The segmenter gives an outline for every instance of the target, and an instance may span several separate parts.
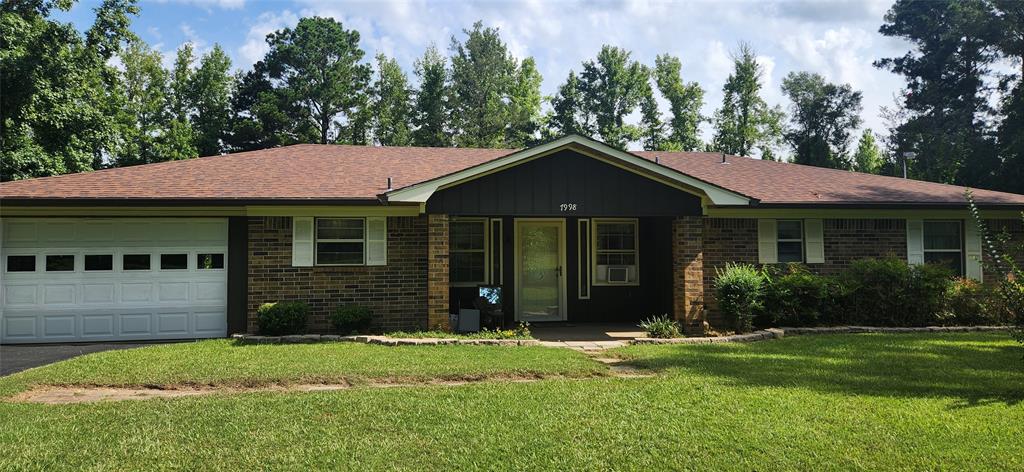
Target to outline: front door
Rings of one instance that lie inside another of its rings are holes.
[[[565,222],[561,219],[516,219],[515,224],[516,321],[562,321],[566,319],[565,248]]]

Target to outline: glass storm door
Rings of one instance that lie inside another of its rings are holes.
[[[516,317],[517,321],[558,321],[566,319],[564,288],[564,220],[517,221],[516,243],[517,281],[517,292]]]

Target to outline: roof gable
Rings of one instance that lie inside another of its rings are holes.
[[[677,170],[659,164],[630,153],[613,148],[605,144],[576,135],[570,135],[553,141],[506,155],[477,165],[402,188],[387,192],[383,195],[390,202],[424,203],[438,190],[455,186],[468,181],[551,155],[565,149],[570,149],[588,157],[600,160],[627,170],[698,195],[714,205],[748,205],[752,199],[744,195],[693,177]]]

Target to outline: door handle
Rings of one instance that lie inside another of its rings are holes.
[[[559,277],[563,276],[562,275],[562,268],[561,266],[557,266],[556,269],[556,275]]]

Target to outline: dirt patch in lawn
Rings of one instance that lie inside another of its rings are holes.
[[[596,358],[609,366],[608,374],[580,377],[569,377],[561,375],[508,375],[426,379],[395,378],[361,379],[351,381],[344,379],[322,383],[306,383],[259,385],[250,386],[240,385],[182,385],[118,387],[90,385],[41,385],[10,397],[6,401],[49,404],[70,404],[109,401],[142,400],[162,398],[176,398],[220,394],[232,394],[256,392],[278,392],[283,393],[333,391],[357,388],[383,388],[432,386],[451,387],[486,382],[521,383],[552,379],[580,379],[606,376],[626,378],[649,377],[654,374],[621,363],[618,359]]]

